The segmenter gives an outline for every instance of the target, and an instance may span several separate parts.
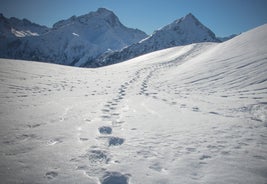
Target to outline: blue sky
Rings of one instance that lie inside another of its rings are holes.
[[[129,27],[141,29],[150,35],[155,30],[170,23],[179,18],[182,17],[191,12],[205,25],[213,31],[218,36],[226,36],[235,33],[240,33],[261,25],[267,22],[267,0],[0,0],[0,12],[4,14],[7,17],[27,18],[33,22],[51,27],[56,22],[60,20],[69,18],[73,15],[79,16],[92,11],[96,11],[99,7],[104,7],[113,11],[119,18],[123,24]]]

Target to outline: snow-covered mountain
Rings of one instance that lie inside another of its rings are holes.
[[[9,58],[13,58],[57,63],[67,65],[74,65],[79,66],[101,54],[108,51],[115,50],[119,50],[143,39],[148,36],[140,30],[128,28],[121,24],[117,16],[111,11],[104,8],[99,8],[96,12],[92,12],[78,17],[74,16],[66,20],[63,20],[55,23],[51,29],[33,24],[26,20],[20,20],[13,18],[7,19],[2,15],[0,21],[1,34],[0,57]],[[2,42],[3,35],[5,41]]]
[[[16,53],[18,49],[17,48],[25,42],[26,42],[26,37],[37,37],[46,33],[49,32],[50,29],[45,26],[41,26],[37,24],[33,23],[26,19],[20,20],[16,18],[12,17],[8,19],[2,14],[0,14],[0,57],[5,58],[16,58],[21,59],[23,58],[16,54]],[[28,59],[30,59],[29,56]]]
[[[0,40],[2,41],[5,39],[9,39],[13,38],[14,39],[18,37],[37,36],[47,33],[49,30],[50,29],[45,26],[41,26],[30,21],[26,19],[21,20],[16,18],[12,17],[9,19],[3,16],[5,15],[1,14],[0,15]]]
[[[266,184],[267,178],[267,63],[267,25],[263,25],[223,43],[215,43],[207,42],[175,47],[150,53],[118,64],[95,69],[72,67],[26,61],[0,59],[0,182],[7,184],[30,183],[43,184],[47,183],[56,184],[72,183],[87,184],[197,184],[240,184],[247,183]]]
[[[150,36],[144,39],[139,42],[128,47],[120,51],[105,53],[92,62],[95,65],[107,65],[120,62],[129,59],[136,57],[140,55],[159,50],[176,46],[183,45],[187,45],[192,43],[209,42],[220,42],[216,37],[214,33],[206,27],[193,15],[190,12],[189,14],[156,31]],[[91,62],[86,65],[91,66]]]

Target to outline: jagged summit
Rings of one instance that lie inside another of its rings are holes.
[[[195,21],[199,22],[197,18],[191,13],[190,13],[185,16],[174,21],[175,22],[172,22],[177,24],[183,21]]]
[[[194,23],[197,24],[201,24],[199,20],[191,13],[190,13],[185,16],[181,18],[177,19],[171,23],[165,26],[160,28],[153,33],[152,35],[156,33],[155,32],[161,31],[164,30],[173,29],[182,22],[186,22],[188,24]]]
[[[96,12],[94,12],[101,15],[110,16],[110,15],[115,16],[115,15],[111,10],[104,8],[98,8]]]
[[[106,20],[112,27],[116,26],[120,26],[122,25],[119,19],[112,11],[105,8],[100,8],[95,12],[93,12],[89,13],[89,16],[91,16],[95,18],[96,17],[101,18],[99,19]]]
[[[103,24],[103,22],[104,22],[108,23],[111,27],[120,26],[122,26],[121,22],[120,22],[118,17],[111,11],[105,8],[99,8],[97,11],[88,13],[88,14],[83,15],[76,17],[78,16],[73,16],[66,20],[62,20],[57,22],[53,25],[53,28],[56,29],[60,28],[60,27],[75,23],[78,23],[86,25],[94,24],[96,25]]]
[[[44,33],[39,31],[32,31],[33,26],[25,26],[21,28],[20,24],[27,25],[25,21],[16,19],[20,21],[12,25],[13,19],[6,19],[6,20],[2,27],[0,22],[0,36],[3,35],[1,39],[2,44],[0,44],[0,57],[40,61],[51,62],[60,64],[80,66],[92,59],[105,52],[112,50],[118,50],[138,42],[148,36],[145,33],[139,30],[125,27],[119,20],[119,18],[110,10],[104,8],[100,8],[96,11],[80,16],[73,16],[65,20],[61,20],[54,24],[52,28]],[[1,32],[6,26],[4,34]]]
[[[190,13],[185,16],[181,18],[176,20],[173,22],[154,32],[153,34],[137,43],[126,48],[121,51],[117,51],[112,53],[104,54],[98,58],[94,63],[95,64],[103,65],[107,65],[123,61],[151,52],[175,46],[185,45],[193,43],[206,42],[220,42],[212,31],[206,27],[191,13]]]
[[[15,17],[7,18],[2,14],[0,14],[0,36],[2,37],[0,41],[2,42],[6,41],[3,39],[14,39],[18,37],[22,37],[33,36],[41,35],[48,32],[49,30],[49,28],[45,26],[37,25],[39,24],[34,23],[27,19],[23,19],[21,20]]]
[[[211,30],[206,27],[191,13],[190,13],[185,16],[181,18],[176,20],[170,24],[167,25],[161,29],[156,31],[152,36],[156,37],[160,34],[168,34],[172,35],[168,38],[168,36],[165,37],[167,42],[169,41],[173,41],[177,43],[173,45],[178,45],[179,43],[183,45],[197,42],[208,41],[218,41],[215,35]]]
[[[97,18],[106,19],[112,17],[116,17],[118,19],[117,17],[112,11],[105,8],[98,8],[96,11],[90,12],[84,15],[79,16],[78,19],[81,18],[87,17],[88,18]]]
[[[188,13],[185,17],[181,18],[185,20],[186,19],[194,19],[198,21],[198,20],[192,13]]]
[[[56,22],[51,29],[31,22],[25,19],[22,20],[15,18],[6,19],[1,13],[0,18],[0,57],[50,62],[59,64],[81,66],[96,67],[116,63],[136,57],[150,52],[175,46],[185,45],[193,43],[206,42],[219,42],[214,33],[206,27],[191,13],[183,17],[178,19],[173,22],[154,32],[152,35],[148,36],[143,32],[137,29],[128,28],[123,25],[118,18],[112,11],[105,8],[100,8],[95,11],[79,16],[73,16],[67,19]]]

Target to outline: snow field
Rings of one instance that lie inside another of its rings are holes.
[[[266,73],[267,69],[266,42],[267,27],[264,25],[221,44],[203,43],[167,49],[144,55],[122,63],[97,69],[75,68],[42,63],[0,59],[0,78],[0,127],[0,178],[3,183],[99,183],[105,184],[173,183],[267,183],[267,139],[266,132],[267,86]]]

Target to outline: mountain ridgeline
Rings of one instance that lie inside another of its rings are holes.
[[[151,52],[172,47],[177,46],[186,45],[194,43],[205,42],[220,42],[220,40],[216,38],[215,34],[201,23],[197,18],[190,13],[184,17],[175,21],[172,23],[156,31],[150,36],[120,51],[105,53],[91,63],[88,63],[89,66],[93,64],[94,65],[100,65],[98,66],[108,65],[120,62]]]
[[[116,15],[111,11],[104,8],[100,8],[95,12],[91,12],[85,15],[79,16],[73,16],[66,20],[62,20],[56,23],[50,28],[33,23],[26,19],[20,20],[16,18],[7,18],[0,14],[0,58],[21,59],[39,61],[73,66],[88,67],[99,67],[117,63],[151,52],[175,46],[185,45],[193,43],[206,42],[221,42],[216,37],[214,33],[206,27],[195,17],[191,13],[156,31],[152,35],[148,36],[143,32],[137,29],[128,28],[121,23]]]
[[[95,12],[80,16],[73,16],[66,20],[62,20],[54,24],[52,28],[50,28],[39,26],[26,20],[20,20],[13,18],[8,19],[1,15],[0,20],[0,37],[1,41],[0,50],[0,57],[9,58],[31,60],[55,63],[59,64],[80,66],[99,55],[111,50],[119,50],[143,39],[148,36],[140,30],[128,28],[121,24],[117,16],[112,12],[104,8],[100,8]]]

